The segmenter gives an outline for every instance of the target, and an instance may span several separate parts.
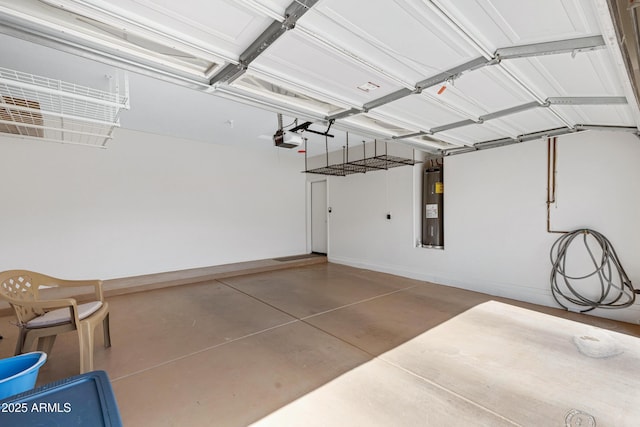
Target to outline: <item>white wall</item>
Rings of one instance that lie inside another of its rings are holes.
[[[302,253],[306,251],[305,224],[305,177],[299,172],[305,167],[299,156],[270,147],[263,149],[249,149],[226,145],[210,144],[127,130],[119,129],[107,150],[78,146],[28,141],[0,136],[0,151],[2,158],[0,196],[0,270],[23,268],[67,278],[99,277],[105,279],[215,265]]]
[[[549,249],[559,235],[546,233],[546,177],[547,141],[538,140],[506,147],[445,158],[445,250],[415,248],[420,233],[421,181],[423,166],[397,168],[389,171],[329,179],[329,204],[334,210],[330,216],[329,257],[332,261],[551,306],[555,306],[549,287],[550,262]],[[587,227],[601,232],[611,240],[634,285],[640,288],[640,193],[637,189],[640,178],[640,140],[631,134],[607,132],[584,132],[558,138],[558,204],[552,208],[552,224],[554,229]],[[597,310],[592,314],[634,322],[640,321],[640,301],[632,307],[622,310]],[[392,211],[392,221],[386,221],[385,213]]]

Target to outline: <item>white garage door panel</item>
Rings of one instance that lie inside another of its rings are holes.
[[[376,109],[377,112],[404,122],[424,130],[450,123],[461,121],[469,117],[453,111],[445,105],[422,95],[413,95],[399,100]]]
[[[289,32],[278,39],[278,42],[265,51],[251,66],[262,72],[272,74],[310,87],[318,91],[322,91],[330,94],[334,97],[355,105],[360,105],[403,88],[397,82],[390,80],[363,66],[321,46],[317,43],[294,32]],[[378,88],[367,92],[357,87],[370,82],[378,86]]]
[[[241,4],[222,0],[204,2],[197,0],[182,0],[178,2],[173,2],[157,0],[136,0],[130,1],[120,0],[110,3],[116,7],[118,3],[123,3],[136,11],[138,19],[161,24],[165,30],[187,35],[191,38],[204,41],[213,46],[226,44],[228,50],[237,56],[270,24],[271,19]]]
[[[516,135],[521,135],[539,131],[553,129],[565,126],[565,124],[561,121],[547,109],[542,107],[538,107],[533,109],[510,115],[499,119],[491,120],[491,124],[495,122],[498,125],[508,126],[509,128],[513,129]]]
[[[466,144],[474,144],[480,142],[503,138],[505,135],[490,125],[482,124],[474,124],[466,126],[442,132],[437,133],[433,136],[440,137],[446,137],[463,142]]]
[[[615,126],[635,126],[629,107],[625,105],[609,106],[585,105],[579,106],[555,106],[560,113],[569,118],[576,124],[589,124]]]
[[[497,0],[458,0],[449,2],[438,1],[446,11],[466,28],[488,49],[492,52],[499,48],[515,45],[529,44],[562,39],[582,37],[588,35],[599,34],[597,20],[590,2],[577,0],[551,0],[529,1]]]
[[[463,98],[480,106],[482,110],[488,113],[502,110],[527,103],[533,101],[532,97],[512,81],[506,78],[500,67],[485,67],[475,72],[463,74],[459,79],[456,79],[451,87],[453,90],[448,89],[440,96],[446,100],[451,91],[458,91]]]
[[[479,52],[475,49],[441,20],[423,2],[415,0],[376,0],[364,2],[358,2],[339,0],[326,0],[320,2],[299,20],[298,27],[308,30],[336,44],[349,40],[352,53],[373,63],[413,84],[438,73],[466,62],[479,56]]]
[[[623,96],[623,90],[615,71],[612,67],[610,57],[606,51],[580,52],[574,58],[570,53],[544,56],[533,58],[511,60],[507,65],[514,68],[520,74],[524,76],[528,83],[536,87],[548,97],[561,96]]]

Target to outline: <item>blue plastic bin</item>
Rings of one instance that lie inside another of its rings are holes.
[[[40,367],[44,364],[47,358],[47,354],[43,352],[32,352],[4,359],[0,359],[0,400],[34,388]]]
[[[25,392],[0,401],[0,407],[9,409],[5,411],[0,411],[0,426],[40,427],[45,426],[79,426],[102,427],[122,427],[122,422],[116,400],[108,376],[105,371],[94,371],[57,381]]]

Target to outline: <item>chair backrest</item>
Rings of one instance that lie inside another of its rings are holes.
[[[0,273],[0,298],[6,299],[15,311],[17,319],[20,324],[25,324],[30,320],[44,313],[42,309],[31,307],[28,302],[37,301],[39,296],[39,287],[46,276],[33,272],[25,270],[8,270]]]

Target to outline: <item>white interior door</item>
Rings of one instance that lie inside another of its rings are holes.
[[[311,248],[312,252],[327,254],[327,237],[328,233],[327,216],[327,181],[317,181],[311,183]]]

